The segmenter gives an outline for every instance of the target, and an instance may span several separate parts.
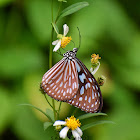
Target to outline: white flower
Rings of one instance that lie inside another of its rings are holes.
[[[66,23],[65,25],[64,23],[63,28],[63,36],[62,34],[58,34],[57,36],[58,40],[53,41],[52,44],[52,45],[56,45],[55,46],[53,50],[55,53],[60,47],[65,48],[67,44],[71,41],[71,37],[66,37],[67,34],[69,30],[69,28]]]
[[[59,121],[61,120],[55,121],[56,122],[52,125],[55,126],[65,125],[65,126],[60,132],[59,134],[61,139],[62,137],[64,140],[67,136],[68,130],[71,129],[72,131],[73,136],[75,139],[76,140],[82,140],[81,135],[82,137],[83,133],[81,129],[79,128],[81,124],[79,121],[79,119],[75,120],[77,119],[73,116],[69,117],[71,118],[68,118],[64,121]]]

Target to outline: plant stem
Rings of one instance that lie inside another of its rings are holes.
[[[62,104],[62,102],[60,102],[58,112],[58,118],[57,119],[59,120],[60,109]]]
[[[62,2],[60,2],[58,10],[57,15],[55,22],[56,23],[59,17],[60,9],[61,11]]]
[[[44,96],[48,104],[49,104],[52,109],[53,109],[53,107],[48,100],[46,96],[46,94],[44,94]]]
[[[49,68],[53,67],[52,66],[52,45],[53,37],[54,29],[52,25],[51,35],[50,44],[49,57]],[[52,105],[54,114],[54,118],[56,121],[56,113],[55,110],[56,112],[55,107],[55,103],[53,98],[52,101]],[[53,0],[52,0],[51,9],[52,22],[53,24]]]

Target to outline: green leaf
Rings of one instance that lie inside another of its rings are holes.
[[[55,122],[54,115],[53,111],[50,109],[46,109],[46,113],[48,117],[49,116],[51,118],[52,122]]]
[[[98,121],[87,124],[82,126],[81,129],[83,131],[97,125],[102,124],[108,123],[115,124],[115,123],[111,121],[107,121],[105,120],[103,121]]]
[[[50,116],[43,111],[37,107],[33,105],[29,104],[18,104],[24,106],[28,106],[32,107],[36,109],[42,113],[52,122],[53,122],[53,121]]]
[[[56,24],[54,23],[52,23],[52,25],[56,33],[59,34],[59,30]]]
[[[106,116],[108,114],[102,113],[91,113],[93,114],[90,113],[82,115],[76,118],[81,120],[84,119],[85,119],[96,116],[102,115]]]
[[[61,18],[74,13],[83,8],[89,5],[89,3],[87,2],[80,2],[76,3],[64,9],[60,14],[57,20],[60,18]]]
[[[44,130],[45,130],[50,126],[54,124],[50,122],[45,122],[44,125]]]

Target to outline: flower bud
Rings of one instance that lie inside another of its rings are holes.
[[[103,86],[106,81],[106,77],[102,75],[99,77],[98,77],[97,81],[99,85],[99,86]]]

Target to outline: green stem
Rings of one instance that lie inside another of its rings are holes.
[[[57,14],[55,22],[56,23],[58,19],[61,7],[62,6],[62,2],[60,2]],[[62,102],[60,102],[59,107],[57,114],[57,119],[59,119],[59,115]],[[52,99],[53,108],[55,109],[55,107],[54,99]],[[52,27],[52,40],[53,38],[53,33],[54,29],[52,25]],[[56,113],[54,111],[54,117],[56,121]],[[53,22],[53,9],[52,11],[52,24]],[[52,3],[52,10],[53,8],[53,2]],[[51,42],[52,42],[52,41],[51,40]],[[57,110],[55,110],[55,111],[56,111]],[[53,1],[53,0],[52,0],[52,1]]]
[[[52,109],[53,109],[53,107],[48,100],[46,96],[46,94],[44,94],[44,96],[48,104],[49,104]]]
[[[61,8],[62,4],[62,2],[60,2],[58,10],[57,15],[55,22],[56,23],[58,19]]]
[[[45,94],[44,95],[46,100],[52,109],[53,109],[53,107],[48,100]],[[56,109],[55,112],[57,113]]]
[[[53,37],[54,29],[52,25],[51,36],[50,45],[49,58],[49,68],[53,67],[52,66],[52,45]],[[55,103],[53,98],[52,101],[52,105],[54,114],[54,118],[56,121],[56,113],[55,110],[56,112],[55,107]],[[53,0],[52,0],[51,9],[51,13],[52,15],[51,14],[52,18],[52,24],[53,22]]]
[[[59,119],[60,114],[60,110],[62,103],[63,102],[60,102],[58,112],[58,121]]]

